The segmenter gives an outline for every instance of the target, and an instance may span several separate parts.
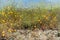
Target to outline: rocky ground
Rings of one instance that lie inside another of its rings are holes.
[[[30,30],[16,30],[18,31],[11,33],[6,34],[9,35],[7,39],[10,40],[60,40],[60,37],[57,36],[58,32],[57,30],[44,30],[46,31],[38,30],[32,30],[34,31]]]

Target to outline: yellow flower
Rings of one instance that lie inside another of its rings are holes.
[[[20,21],[22,20],[21,18]]]
[[[10,10],[10,7],[8,7],[8,10]]]
[[[20,18],[23,18],[21,15]]]
[[[47,16],[43,15],[44,18]]]
[[[4,16],[7,17],[7,15]]]
[[[12,14],[14,12],[11,11],[10,13]]]
[[[16,29],[13,31],[16,32]]]
[[[42,23],[41,21],[40,23]]]
[[[1,11],[0,13],[1,15]]]
[[[2,12],[3,17],[5,14],[5,12]]]
[[[2,31],[2,36],[5,36],[5,31]]]
[[[8,20],[11,22],[13,20]]]
[[[4,32],[6,31],[2,31],[2,34],[6,33]]]
[[[38,20],[39,22],[41,21],[39,20]]]
[[[21,15],[20,17],[22,17]]]
[[[2,34],[2,36],[5,36],[5,34]]]
[[[48,19],[48,17],[44,17],[47,19]]]
[[[13,25],[12,22],[11,25]]]
[[[7,13],[10,14],[10,12]]]
[[[46,15],[49,16],[50,16],[50,14]]]
[[[9,12],[7,13],[9,14],[13,14],[13,12],[11,11]]]
[[[34,26],[35,28],[37,27],[35,26]]]
[[[5,20],[1,20],[4,22],[5,22]]]
[[[11,29],[7,29],[9,30],[7,31],[11,33],[13,31]]]
[[[56,17],[54,17],[53,20],[56,21],[57,21]]]
[[[53,24],[50,24],[50,26],[53,26]]]
[[[55,16],[54,18],[56,18]]]
[[[44,18],[48,20],[48,16],[44,15],[43,16]]]
[[[49,21],[52,22],[53,22],[53,20]]]
[[[15,16],[17,16],[16,13]]]

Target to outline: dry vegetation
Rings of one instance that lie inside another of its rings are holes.
[[[7,6],[9,7],[6,7],[1,10],[0,11],[0,31],[7,30],[10,28],[15,29],[33,29],[37,28],[45,30],[43,29],[52,29],[57,28],[58,23],[56,22],[58,21],[57,18],[57,13],[58,13],[57,9],[54,9],[50,10],[37,8],[33,9],[18,9],[12,6],[11,7]]]

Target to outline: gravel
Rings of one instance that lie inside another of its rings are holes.
[[[46,31],[38,30],[32,30],[34,31],[30,30],[18,30],[15,32],[9,34],[11,34],[8,38],[8,40],[60,40],[60,37],[57,36],[58,32],[57,30],[44,30]]]

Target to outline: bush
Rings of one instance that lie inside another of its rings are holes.
[[[38,27],[39,29],[43,27],[45,28],[49,28],[47,29],[52,28],[53,28],[57,26],[57,18],[55,17],[57,17],[55,9],[53,9],[53,10],[49,12],[48,10],[44,9],[38,9],[40,8],[36,9],[21,9],[21,10],[16,8],[13,6],[9,7],[5,7],[7,8],[1,10],[0,13],[1,17],[0,15],[0,24],[1,24],[5,25],[2,27],[5,27],[6,30],[6,27],[11,28],[18,29],[22,29],[20,28],[25,29],[33,29],[35,25],[37,29]]]

